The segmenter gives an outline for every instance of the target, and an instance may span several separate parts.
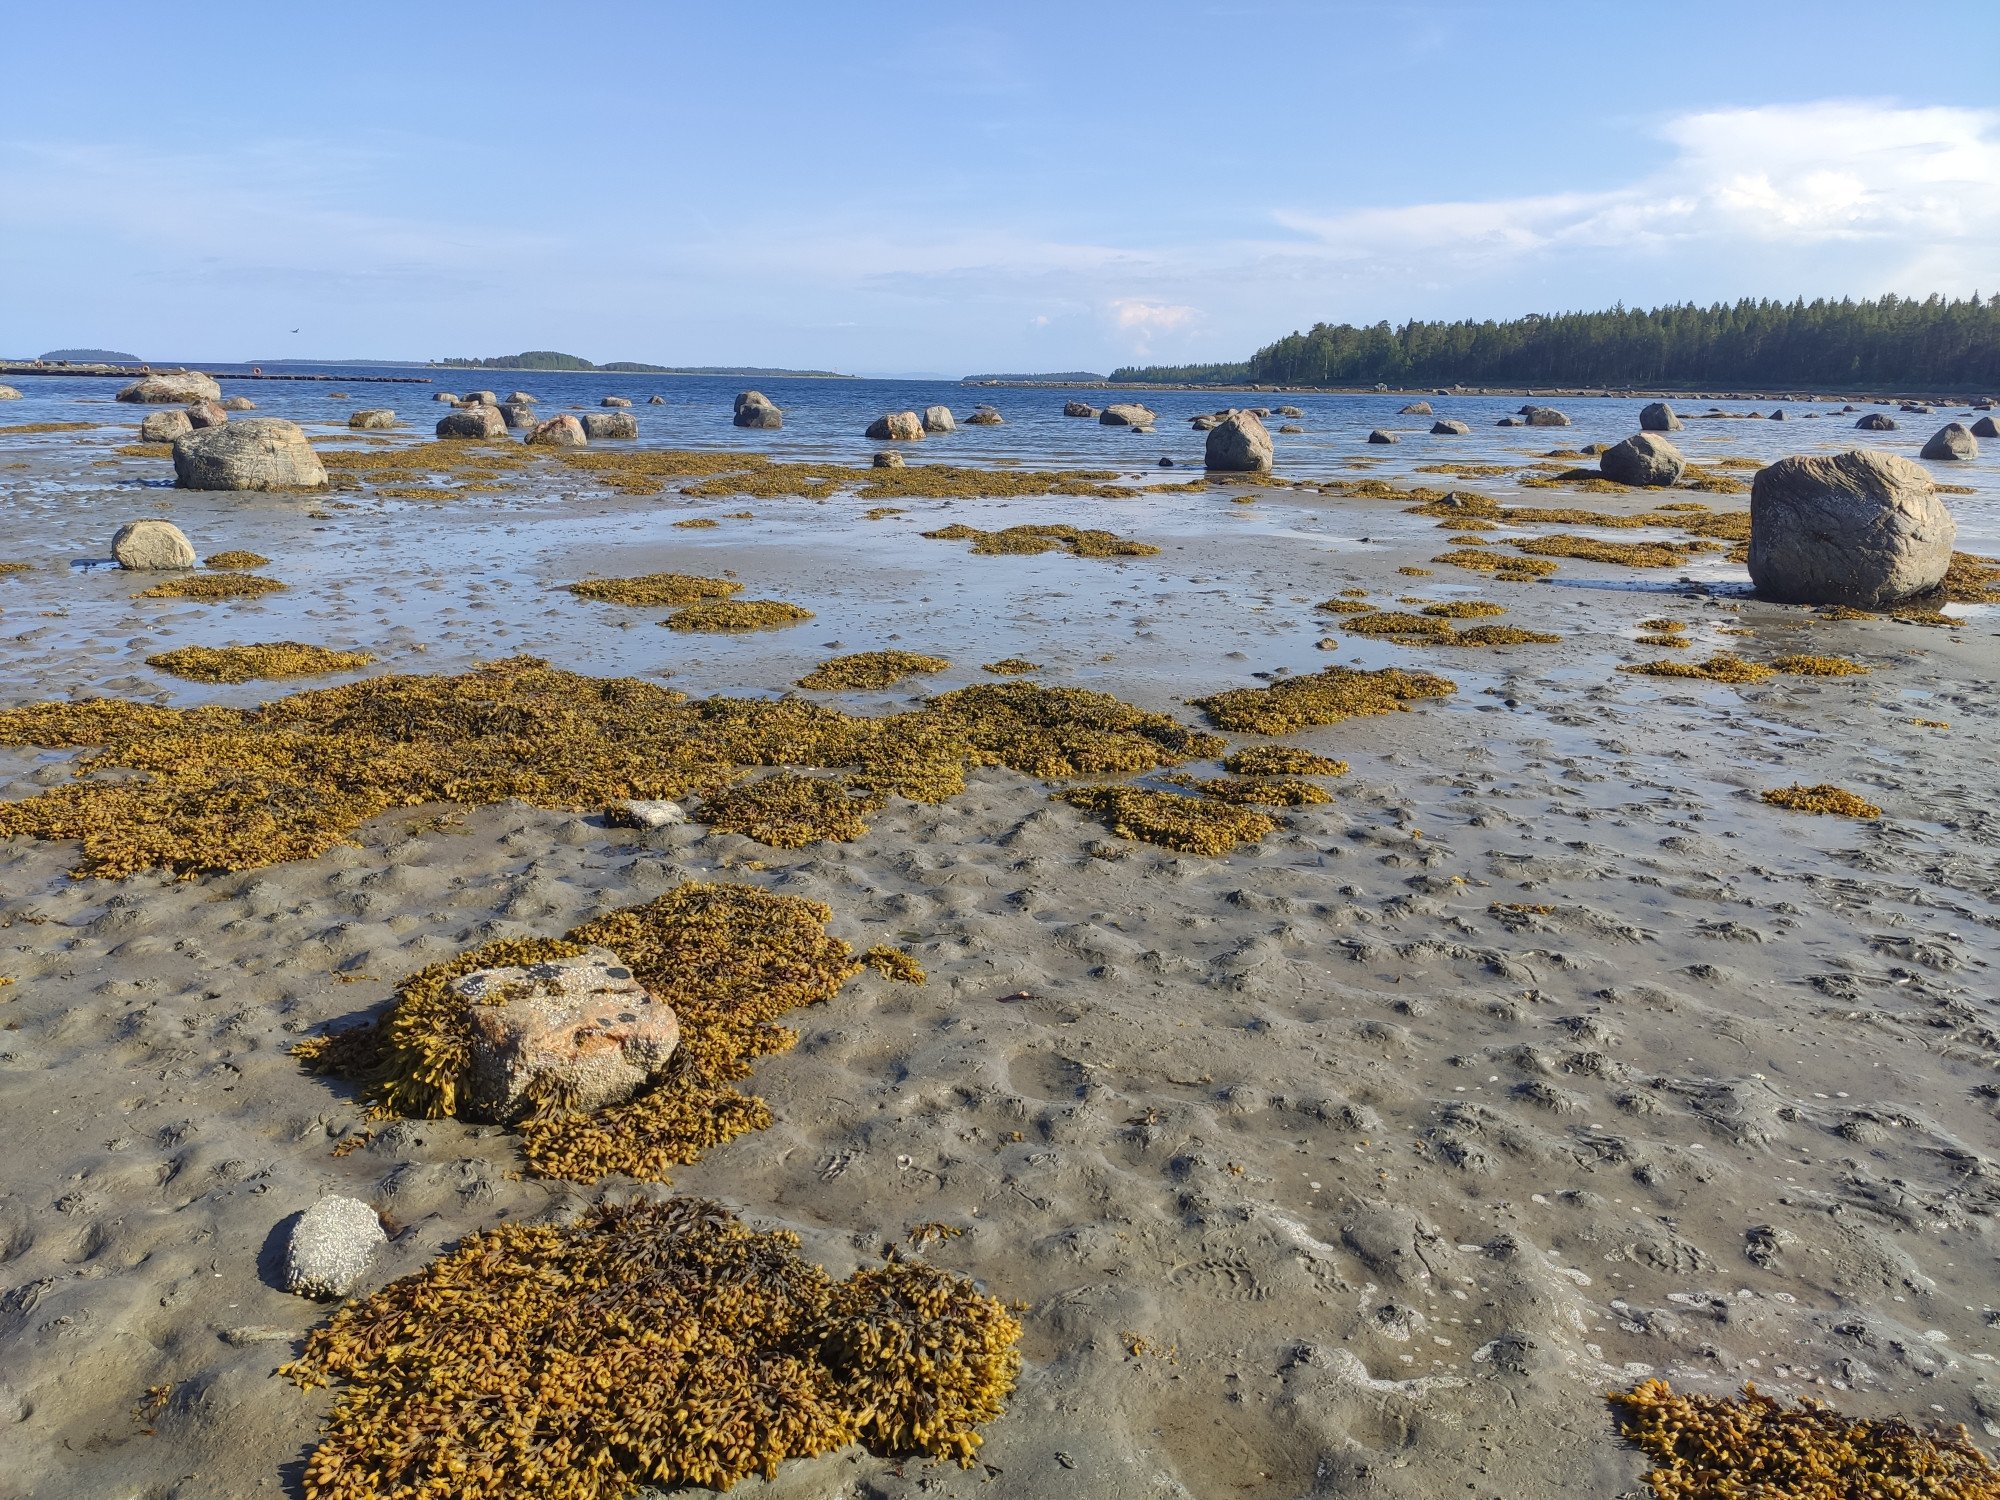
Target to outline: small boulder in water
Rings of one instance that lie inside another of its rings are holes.
[[[636,418],[628,411],[601,411],[583,414],[580,420],[585,436],[592,441],[603,439],[635,439],[639,436]]]
[[[395,413],[389,409],[359,409],[349,415],[348,426],[354,429],[375,430],[392,428],[395,424]]]
[[[922,421],[913,410],[886,414],[878,418],[867,428],[865,436],[871,439],[903,442],[921,440],[925,434]]]
[[[922,414],[922,421],[926,432],[937,433],[948,433],[955,430],[956,424],[952,413],[948,407],[940,404],[926,407]]]
[[[436,437],[443,439],[486,439],[502,437],[506,434],[506,422],[498,408],[479,404],[461,405],[436,423]]]
[[[207,375],[196,372],[147,376],[121,389],[115,398],[121,402],[143,404],[170,404],[183,405],[198,401],[218,401],[221,394],[218,384]]]
[[[1270,436],[1260,420],[1252,412],[1240,411],[1232,414],[1209,431],[1206,438],[1205,467],[1220,472],[1263,472],[1272,468],[1273,448]]]
[[[1429,401],[1420,401],[1410,403],[1399,409],[1399,415],[1433,415],[1433,409]]]
[[[1396,434],[1380,428],[1371,431],[1366,440],[1369,444],[1384,445],[1399,443],[1400,439]]]
[[[1976,438],[1993,438],[2000,437],[2000,424],[1996,424],[1995,419],[1989,415],[1980,418],[1971,425],[1969,432]]]
[[[1081,400],[1070,400],[1065,403],[1063,410],[1063,416],[1070,418],[1095,418],[1099,415],[1098,409]]]
[[[506,397],[502,405],[536,405],[538,399],[531,394],[517,390]]]
[[[1640,428],[1644,431],[1681,431],[1684,424],[1667,402],[1653,402],[1642,408],[1639,417]]]
[[[633,404],[629,399],[621,396],[609,395],[601,398],[600,406],[607,408],[620,408],[629,407]]]
[[[1644,432],[1605,448],[1599,456],[1600,471],[1606,478],[1623,485],[1643,487],[1661,487],[1675,485],[1686,472],[1686,459],[1678,449],[1664,438],[1649,432]]]
[[[1435,422],[1430,430],[1431,435],[1470,435],[1470,428],[1465,422],[1455,419],[1440,419]]]
[[[751,390],[739,394],[735,399],[732,421],[735,426],[746,429],[775,430],[783,428],[782,410],[760,391]]]
[[[537,423],[524,439],[525,443],[541,446],[566,447],[584,447],[588,440],[583,426],[575,416],[565,413]]]
[[[1154,412],[1138,403],[1113,403],[1104,408],[1098,415],[1099,424],[1108,426],[1149,427],[1156,419]]]
[[[1566,427],[1571,425],[1569,417],[1559,410],[1549,407],[1530,404],[1520,409],[1520,416],[1524,419],[1525,425],[1532,427]]]
[[[1893,418],[1881,413],[1870,413],[1860,418],[1855,425],[1858,430],[1873,431],[1889,431],[1896,430],[1898,425]]]
[[[1922,459],[1934,461],[1969,461],[1977,458],[1979,451],[1977,442],[1971,430],[1959,422],[1952,422],[1943,427],[1928,440],[1921,451]]]
[[[872,459],[873,467],[882,469],[907,467],[905,457],[899,450],[887,449],[875,452]]]
[[[245,412],[255,410],[255,403],[248,397],[238,395],[224,398],[219,404],[228,412]]]
[[[204,401],[190,404],[186,409],[191,426],[195,429],[200,430],[221,426],[229,421],[229,413],[218,401]]]

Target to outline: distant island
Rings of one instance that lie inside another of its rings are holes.
[[[582,357],[554,351],[537,350],[511,355],[482,358],[446,358],[431,362],[438,367],[449,368],[559,372],[585,372],[723,376],[749,378],[797,377],[828,378],[851,378],[832,371],[755,367],[674,367],[629,361],[615,361],[600,365]]]
[[[1049,385],[1068,384],[1101,384],[1107,381],[1107,376],[1091,372],[1073,371],[1072,372],[983,374],[961,377],[961,384],[1019,384],[1024,385],[1045,384]]]
[[[67,348],[54,350],[39,356],[40,361],[51,363],[137,364],[143,363],[137,356],[123,352],[92,348]]]
[[[1743,385],[1765,388],[2000,388],[2000,296],[1974,296],[1967,300],[1900,298],[1739,302],[1525,316],[1516,320],[1317,325],[1260,349],[1246,361],[1203,365],[1126,367],[1112,371],[1112,381],[1141,383],[1428,387],[1449,385],[1692,387]]]

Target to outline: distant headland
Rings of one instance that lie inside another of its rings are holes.
[[[51,363],[79,363],[133,365],[141,363],[137,356],[122,352],[93,348],[65,348],[47,352],[38,357],[41,361]]]

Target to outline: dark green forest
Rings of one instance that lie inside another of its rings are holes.
[[[1319,324],[1259,349],[1247,362],[1208,365],[1129,367],[1112,372],[1113,381],[1361,386],[1518,385],[1852,389],[2000,389],[2000,294],[1984,300],[1976,293],[1968,300],[1921,299],[1755,301],[1538,315],[1507,321],[1406,322],[1399,327]]]

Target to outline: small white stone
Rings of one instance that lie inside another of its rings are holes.
[[[638,799],[613,803],[607,810],[613,822],[621,826],[655,829],[682,824],[687,821],[687,812],[679,803],[669,800],[652,800]]]
[[[346,1297],[362,1279],[387,1236],[374,1209],[356,1199],[328,1195],[303,1213],[294,1225],[286,1251],[285,1288],[297,1294],[322,1300]]]

